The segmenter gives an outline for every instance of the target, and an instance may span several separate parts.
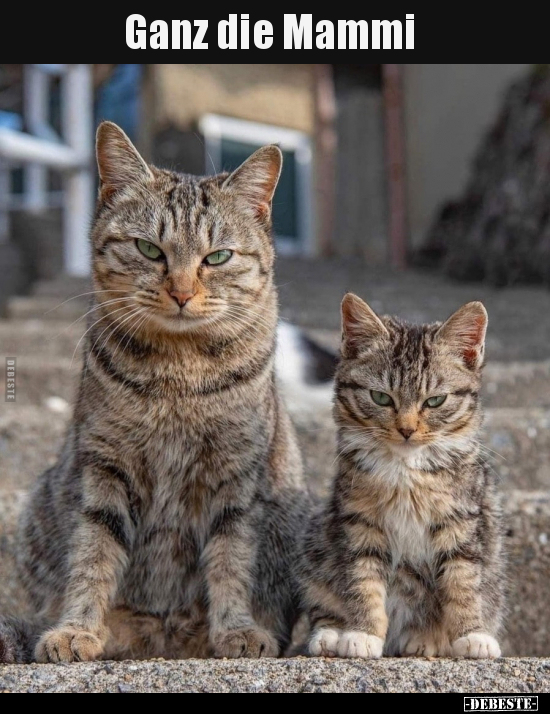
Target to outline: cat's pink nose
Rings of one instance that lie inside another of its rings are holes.
[[[184,292],[178,291],[172,291],[168,294],[176,301],[180,307],[184,307],[195,295],[196,293],[189,291]]]
[[[409,440],[411,437],[415,432],[415,429],[403,428],[398,430],[406,440]]]

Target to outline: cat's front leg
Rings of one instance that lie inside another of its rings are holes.
[[[495,637],[487,631],[483,618],[482,595],[481,591],[482,577],[482,562],[472,549],[471,554],[466,546],[461,553],[449,558],[441,567],[439,583],[441,589],[443,613],[442,623],[451,644],[451,656],[478,659],[492,659],[501,657],[501,649]]]
[[[359,519],[355,518],[346,519],[345,532],[350,559],[346,564],[345,580],[348,585],[346,589],[346,601],[347,623],[339,638],[337,649],[337,657],[374,659],[382,657],[388,630],[388,620],[386,608],[387,585],[392,558],[386,536],[376,524],[363,517]]]
[[[354,559],[347,577],[348,586],[341,597],[327,588],[315,587],[318,601],[312,612],[314,616],[315,627],[309,642],[309,653],[314,656],[350,658],[375,659],[382,657],[388,628],[388,621],[385,604],[386,600],[386,586],[388,571],[388,562],[375,551]],[[319,598],[319,594],[324,589],[325,594],[324,598]]]
[[[93,459],[95,465],[84,468],[83,479],[84,492],[77,517],[78,524],[75,529],[68,558],[69,570],[62,615],[57,625],[44,633],[36,645],[35,655],[37,662],[67,662],[96,660],[101,657],[108,635],[105,625],[105,615],[116,592],[118,583],[127,563],[128,553],[133,536],[133,525],[129,513],[127,486],[129,481],[118,467],[99,456]]]
[[[376,553],[357,560],[354,565],[347,603],[348,622],[340,636],[337,648],[337,656],[344,658],[376,659],[382,657],[388,629],[388,618],[386,612],[386,589],[387,565]]]
[[[235,659],[244,658],[277,657],[280,650],[279,645],[273,634],[258,625],[255,621],[252,613],[251,594],[253,590],[252,572],[256,555],[256,540],[252,524],[251,507],[226,506],[215,519],[210,540],[205,549],[203,556],[206,572],[209,606],[210,640],[216,657]]]

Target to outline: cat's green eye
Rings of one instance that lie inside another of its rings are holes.
[[[432,397],[425,402],[425,407],[431,408],[433,409],[441,407],[447,400],[447,394],[442,396]]]
[[[220,250],[207,256],[203,262],[210,266],[218,266],[222,265],[226,263],[230,260],[233,255],[233,251],[229,250]]]
[[[146,257],[152,260],[158,260],[164,257],[163,252],[156,246],[152,243],[146,240],[142,239],[138,239],[136,243],[138,250]]]
[[[394,402],[391,396],[385,393],[373,390],[371,392],[371,396],[375,404],[382,407],[387,407],[394,406]]]

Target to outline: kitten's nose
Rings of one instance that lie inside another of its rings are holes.
[[[169,293],[172,298],[177,302],[180,307],[184,307],[195,295],[196,293],[189,291],[183,292],[174,290]]]
[[[409,440],[414,433],[415,433],[415,429],[405,428],[401,428],[403,429],[399,429],[399,431],[405,439],[405,440]]]

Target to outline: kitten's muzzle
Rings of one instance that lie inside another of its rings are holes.
[[[169,292],[170,297],[177,303],[180,308],[184,308],[187,304],[196,294],[196,292],[190,291],[186,291],[184,292],[176,290]]]
[[[416,430],[409,428],[400,428],[402,429],[398,429],[399,433],[403,436],[406,441],[409,441],[412,436],[416,433]]]

